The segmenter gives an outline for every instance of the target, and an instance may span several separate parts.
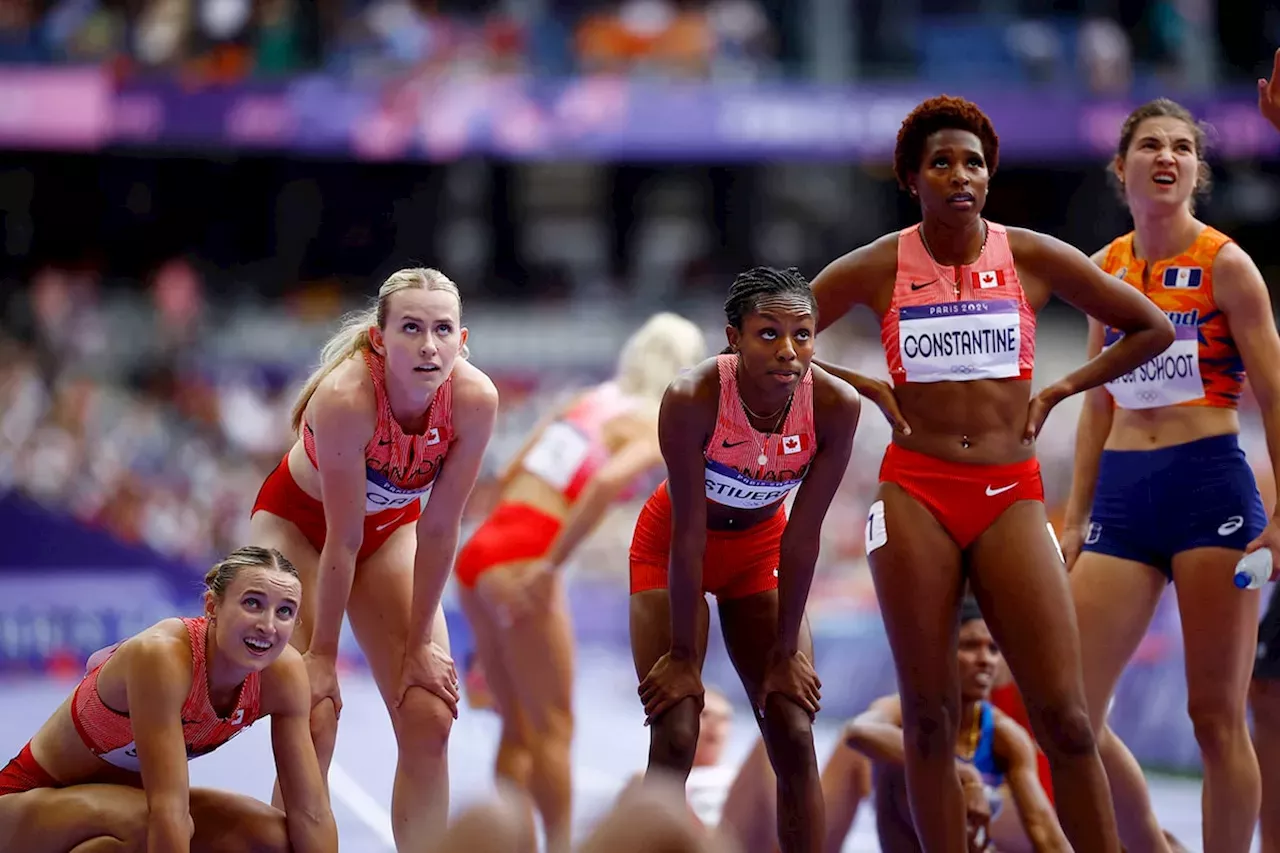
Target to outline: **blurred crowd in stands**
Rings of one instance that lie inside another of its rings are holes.
[[[191,84],[278,76],[316,70],[356,75],[408,72],[573,74],[603,72],[733,80],[816,76],[825,80],[890,76],[955,81],[970,75],[1053,82],[1105,92],[1125,90],[1136,73],[1191,86],[1211,86],[1217,78],[1254,76],[1277,38],[1280,20],[1261,3],[1215,0],[925,0],[914,3],[833,0],[410,0],[6,0],[0,4],[0,62],[113,63],[122,74],[175,72]]]

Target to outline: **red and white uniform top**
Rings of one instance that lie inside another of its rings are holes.
[[[1036,317],[1021,286],[1005,227],[986,221],[987,237],[981,255],[974,263],[960,267],[958,279],[954,267],[938,265],[927,250],[918,224],[899,232],[897,273],[891,303],[881,320],[881,337],[889,372],[896,386],[904,382],[923,383],[988,379],[1030,379],[1034,368]]]
[[[241,685],[234,707],[226,717],[219,716],[210,702],[206,654],[207,618],[183,618],[191,644],[193,669],[191,690],[181,710],[182,726],[188,759],[210,753],[248,728],[260,717],[260,674],[252,672]],[[127,771],[140,772],[140,766],[131,720],[128,715],[109,708],[102,702],[97,685],[100,672],[115,650],[94,656],[96,665],[88,672],[74,693],[71,708],[72,721],[85,746],[106,762]]]
[[[811,370],[806,372],[796,389],[780,430],[769,434],[759,432],[750,424],[739,393],[737,376],[738,354],[722,354],[717,357],[720,385],[720,396],[716,426],[704,451],[706,498],[715,503],[740,509],[757,509],[780,501],[801,483],[807,474],[816,449],[816,437],[813,413],[813,379]]]
[[[612,419],[636,410],[639,400],[621,391],[615,382],[607,382],[587,392],[560,417],[546,427],[521,461],[522,467],[560,491],[570,504],[579,497],[585,487],[610,457],[610,450],[605,441],[604,428]]]
[[[377,423],[374,435],[366,446],[366,513],[372,513],[403,508],[415,501],[426,504],[433,484],[443,464],[453,437],[452,414],[452,373],[437,390],[428,409],[426,427],[421,434],[406,434],[394,417],[386,391],[385,359],[371,350],[366,350],[363,355],[375,388],[377,412]],[[314,431],[304,420],[302,428],[304,447],[309,460],[318,469]]]

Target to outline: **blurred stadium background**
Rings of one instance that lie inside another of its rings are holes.
[[[1162,94],[1182,100],[1211,125],[1215,190],[1199,211],[1251,252],[1270,281],[1280,269],[1280,137],[1256,115],[1253,81],[1267,72],[1280,29],[1276,4],[1230,0],[428,0],[0,0],[0,662],[7,748],[17,749],[51,707],[86,654],[166,614],[195,607],[198,578],[215,556],[244,543],[255,490],[289,444],[287,407],[338,314],[369,297],[386,273],[409,264],[437,265],[462,285],[474,361],[498,381],[501,418],[482,479],[491,478],[546,408],[571,389],[608,374],[621,340],[654,309],[682,311],[721,340],[723,295],[734,272],[757,263],[798,266],[812,277],[831,258],[918,216],[894,184],[888,164],[899,121],[919,99],[943,92],[971,97],[993,116],[1003,146],[987,212],[994,220],[1041,229],[1090,252],[1129,227],[1105,174],[1123,116],[1136,103]],[[862,522],[889,430],[875,410],[864,413],[852,465],[827,524],[812,608],[827,719],[833,723],[894,685],[862,548]],[[1196,774],[1199,760],[1185,708],[1178,623],[1166,606],[1125,678],[1113,722],[1148,768]],[[618,509],[575,561],[573,598],[579,637],[626,676],[583,685],[587,704],[634,705],[626,642],[626,550],[638,504]],[[1054,304],[1041,321],[1037,383],[1052,381],[1084,358],[1084,319]],[[885,375],[873,318],[860,316],[821,336],[821,355]],[[1054,515],[1066,497],[1077,405],[1054,413],[1040,445]],[[1245,443],[1270,503],[1275,494],[1255,406],[1244,404]],[[466,656],[467,625],[450,609],[456,655]],[[724,655],[713,652],[709,680],[733,684]],[[467,514],[474,524],[492,498],[483,480]]]

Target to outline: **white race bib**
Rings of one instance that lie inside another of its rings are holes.
[[[565,489],[588,456],[591,446],[589,439],[577,429],[563,422],[555,422],[548,426],[535,444],[528,452],[522,462],[522,467],[559,490]]]
[[[112,765],[128,771],[140,772],[140,764],[136,744],[132,742],[99,756],[103,760]]]
[[[773,481],[754,480],[730,467],[707,459],[705,469],[706,498],[716,503],[740,509],[757,509],[777,502],[800,484],[803,480]]]
[[[434,481],[419,489],[404,489],[394,485],[380,473],[366,468],[366,513],[373,513],[407,506],[416,500],[420,501],[422,506],[426,505]]]
[[[971,381],[981,379],[1004,379],[1018,376],[1021,336],[1020,314],[1017,299],[971,300],[930,305],[899,308],[899,341],[900,359],[909,382]]]
[[[1127,409],[1145,409],[1161,407],[1203,398],[1204,391],[1199,362],[1198,327],[1193,325],[1177,325],[1175,342],[1159,355],[1130,372],[1106,384],[1117,406]],[[1108,329],[1106,347],[1114,345],[1123,335]]]

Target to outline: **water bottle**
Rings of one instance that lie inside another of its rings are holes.
[[[1244,590],[1258,589],[1271,578],[1273,559],[1271,550],[1267,548],[1262,548],[1247,554],[1238,562],[1234,577],[1234,583],[1237,588]]]

